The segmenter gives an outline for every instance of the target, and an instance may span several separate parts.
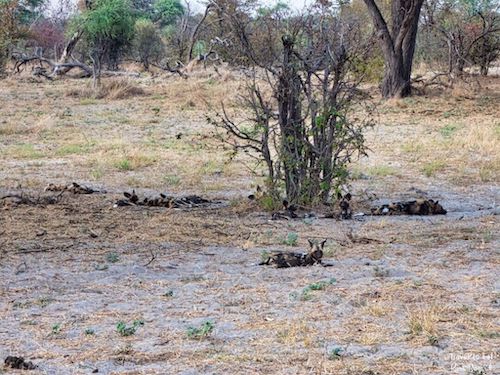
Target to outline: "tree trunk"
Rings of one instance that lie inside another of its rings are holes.
[[[372,19],[379,38],[384,56],[385,64],[384,78],[381,87],[383,98],[402,97],[411,95],[411,72],[418,28],[418,22],[423,0],[392,0],[391,16],[392,18],[392,28],[390,32],[387,24],[374,0],[364,0]]]
[[[300,78],[297,73],[294,64],[293,52],[294,42],[290,37],[284,36],[282,40],[284,48],[283,66],[283,70],[280,75],[278,92],[279,114],[279,122],[282,135],[281,154],[281,158],[285,175],[285,186],[287,197],[290,202],[296,202],[299,200],[302,188],[302,176],[303,168],[301,168],[302,160],[302,151],[303,147],[301,143],[302,139],[301,134],[303,128],[302,124],[300,98]]]

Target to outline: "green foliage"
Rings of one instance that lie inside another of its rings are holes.
[[[202,55],[207,52],[206,44],[204,41],[200,40],[198,40],[194,45],[193,50],[194,56],[198,56]]]
[[[150,19],[143,18],[136,20],[134,27],[135,36],[133,42],[134,51],[146,70],[149,69],[150,62],[159,59],[164,52],[164,48],[160,33],[157,28]]]
[[[155,21],[159,22],[162,26],[169,25],[173,24],[178,18],[184,14],[184,7],[179,0],[157,0],[154,4]]]
[[[132,13],[132,9],[128,0],[97,0],[94,7],[90,10],[84,12],[77,22],[83,30],[85,38],[90,46],[100,49],[111,42],[118,43],[120,46],[129,43],[132,39],[134,27],[134,21]]]
[[[57,323],[53,325],[51,330],[52,332],[52,334],[56,335],[56,334],[60,333],[61,328],[61,324],[59,323]]]
[[[115,263],[119,261],[119,256],[118,254],[114,252],[111,252],[106,255],[106,261],[111,263]]]
[[[214,323],[210,321],[205,321],[201,326],[197,327],[189,326],[186,333],[188,338],[195,339],[202,339],[208,337],[212,332],[215,327]]]
[[[285,244],[289,246],[297,246],[298,236],[298,234],[294,232],[289,232],[283,242]]]
[[[321,281],[313,283],[310,284],[303,289],[299,298],[303,301],[307,301],[311,299],[312,297],[312,291],[316,291],[323,290],[327,287],[336,283],[336,278],[332,278],[326,281]]]
[[[329,353],[329,357],[328,355],[329,360],[340,360],[342,355],[342,353],[344,350],[340,347],[333,347]]]
[[[136,320],[131,324],[133,325],[127,326],[126,322],[121,321],[117,323],[116,328],[118,333],[122,336],[130,336],[135,334],[138,327],[144,325],[144,321],[140,320]]]
[[[382,80],[384,73],[384,60],[381,55],[377,55],[367,59],[361,59],[359,58],[353,59],[353,69],[356,74],[364,77],[366,81],[371,82],[379,82]]]

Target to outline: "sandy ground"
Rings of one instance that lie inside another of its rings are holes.
[[[368,137],[374,153],[356,166],[359,175],[351,187],[356,203],[371,197],[369,205],[419,196],[438,199],[449,212],[446,216],[418,217],[364,217],[346,222],[326,219],[271,221],[269,215],[245,200],[254,179],[240,164],[226,165],[223,153],[203,144],[208,128],[201,109],[178,110],[169,100],[177,87],[159,86],[146,97],[114,101],[84,101],[65,97],[62,83],[33,85],[25,82],[1,84],[2,109],[0,141],[3,152],[1,169],[0,196],[22,192],[38,196],[48,182],[80,181],[107,189],[107,194],[66,195],[55,205],[4,205],[0,213],[0,360],[9,355],[25,356],[39,367],[32,374],[225,374],[495,374],[500,372],[499,200],[498,177],[481,171],[498,153],[482,164],[481,152],[451,162],[442,170],[428,174],[421,166],[429,162],[426,148],[450,118],[460,127],[472,118],[486,124],[498,121],[495,97],[485,105],[476,98],[455,103],[430,100],[435,112],[415,116],[424,104],[424,98],[382,107],[380,124]],[[186,211],[136,207],[112,208],[122,191],[135,188],[140,192],[165,191],[178,194],[192,192],[227,203],[223,208]],[[306,250],[308,238],[327,238],[326,255],[333,266],[286,269],[258,266],[263,252],[275,250]],[[140,321],[132,335],[122,336],[116,326],[121,320],[129,326]],[[419,141],[423,149],[412,153],[405,147],[391,147],[397,139],[399,145]],[[284,244],[291,233],[298,236],[296,247]],[[197,336],[207,322],[213,328]],[[134,165],[122,169],[124,158]],[[475,108],[464,116],[456,111]],[[181,131],[181,142],[172,140]]]

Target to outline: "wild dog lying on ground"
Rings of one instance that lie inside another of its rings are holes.
[[[300,218],[298,219],[313,218],[317,216],[312,212],[307,211],[306,207],[301,206],[293,204],[290,204],[286,199],[282,201],[283,206],[283,210],[279,211],[273,212],[272,216],[272,220],[287,219],[286,220]]]
[[[326,240],[319,242],[316,240],[309,240],[310,248],[307,253],[285,252],[275,252],[269,255],[267,259],[258,265],[274,265],[278,268],[286,268],[293,267],[310,266],[316,264],[322,264],[323,250]]]
[[[193,195],[177,198],[171,196],[167,196],[162,193],[157,197],[150,198],[146,197],[140,200],[134,189],[132,193],[126,192],[123,193],[126,199],[119,199],[114,205],[114,207],[127,206],[131,206],[135,205],[140,206],[159,207],[174,208],[189,208],[205,206],[215,202]]]
[[[64,192],[66,191],[70,192],[74,194],[91,194],[99,192],[101,192],[90,187],[81,185],[75,182],[72,182],[74,183],[68,185],[62,184],[58,185],[51,183],[43,190],[47,191],[58,192]]]
[[[389,204],[385,204],[381,206],[372,208],[370,213],[373,215],[432,215],[447,214],[447,212],[439,202],[431,199],[419,199],[412,201],[400,202],[396,202]]]
[[[23,357],[9,356],[5,358],[4,363],[5,367],[14,369],[27,370],[33,370],[37,368],[36,364],[35,366],[31,361],[26,361]]]

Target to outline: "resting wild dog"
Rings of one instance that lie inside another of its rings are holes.
[[[390,204],[386,204],[379,207],[375,207],[371,209],[371,215],[430,215],[447,214],[447,212],[438,201],[423,199],[418,199],[413,201],[399,202],[395,202]]]
[[[310,266],[316,264],[322,264],[323,250],[326,240],[319,242],[315,240],[309,240],[310,248],[307,253],[283,252],[275,252],[270,255],[267,259],[258,265],[269,265],[274,264],[278,268],[284,268],[306,266]]]
[[[120,199],[115,202],[114,207],[129,206],[144,206],[155,207],[178,208],[186,208],[201,207],[213,203],[213,202],[198,196],[193,195],[177,198],[160,193],[160,195],[152,198],[144,197],[143,199],[139,199],[134,189],[132,193],[124,192],[123,194],[126,199]]]
[[[337,197],[339,201],[339,206],[341,210],[341,219],[345,220],[347,219],[351,219],[352,217],[352,211],[350,207],[350,201],[352,197],[350,193],[348,193],[344,196],[343,196],[339,193]]]
[[[71,183],[73,184],[66,185],[62,184],[63,185],[58,185],[51,183],[44,189],[46,191],[61,192],[61,193],[66,191],[70,192],[74,194],[92,194],[100,191],[92,189],[94,188],[81,185],[75,182]]]

